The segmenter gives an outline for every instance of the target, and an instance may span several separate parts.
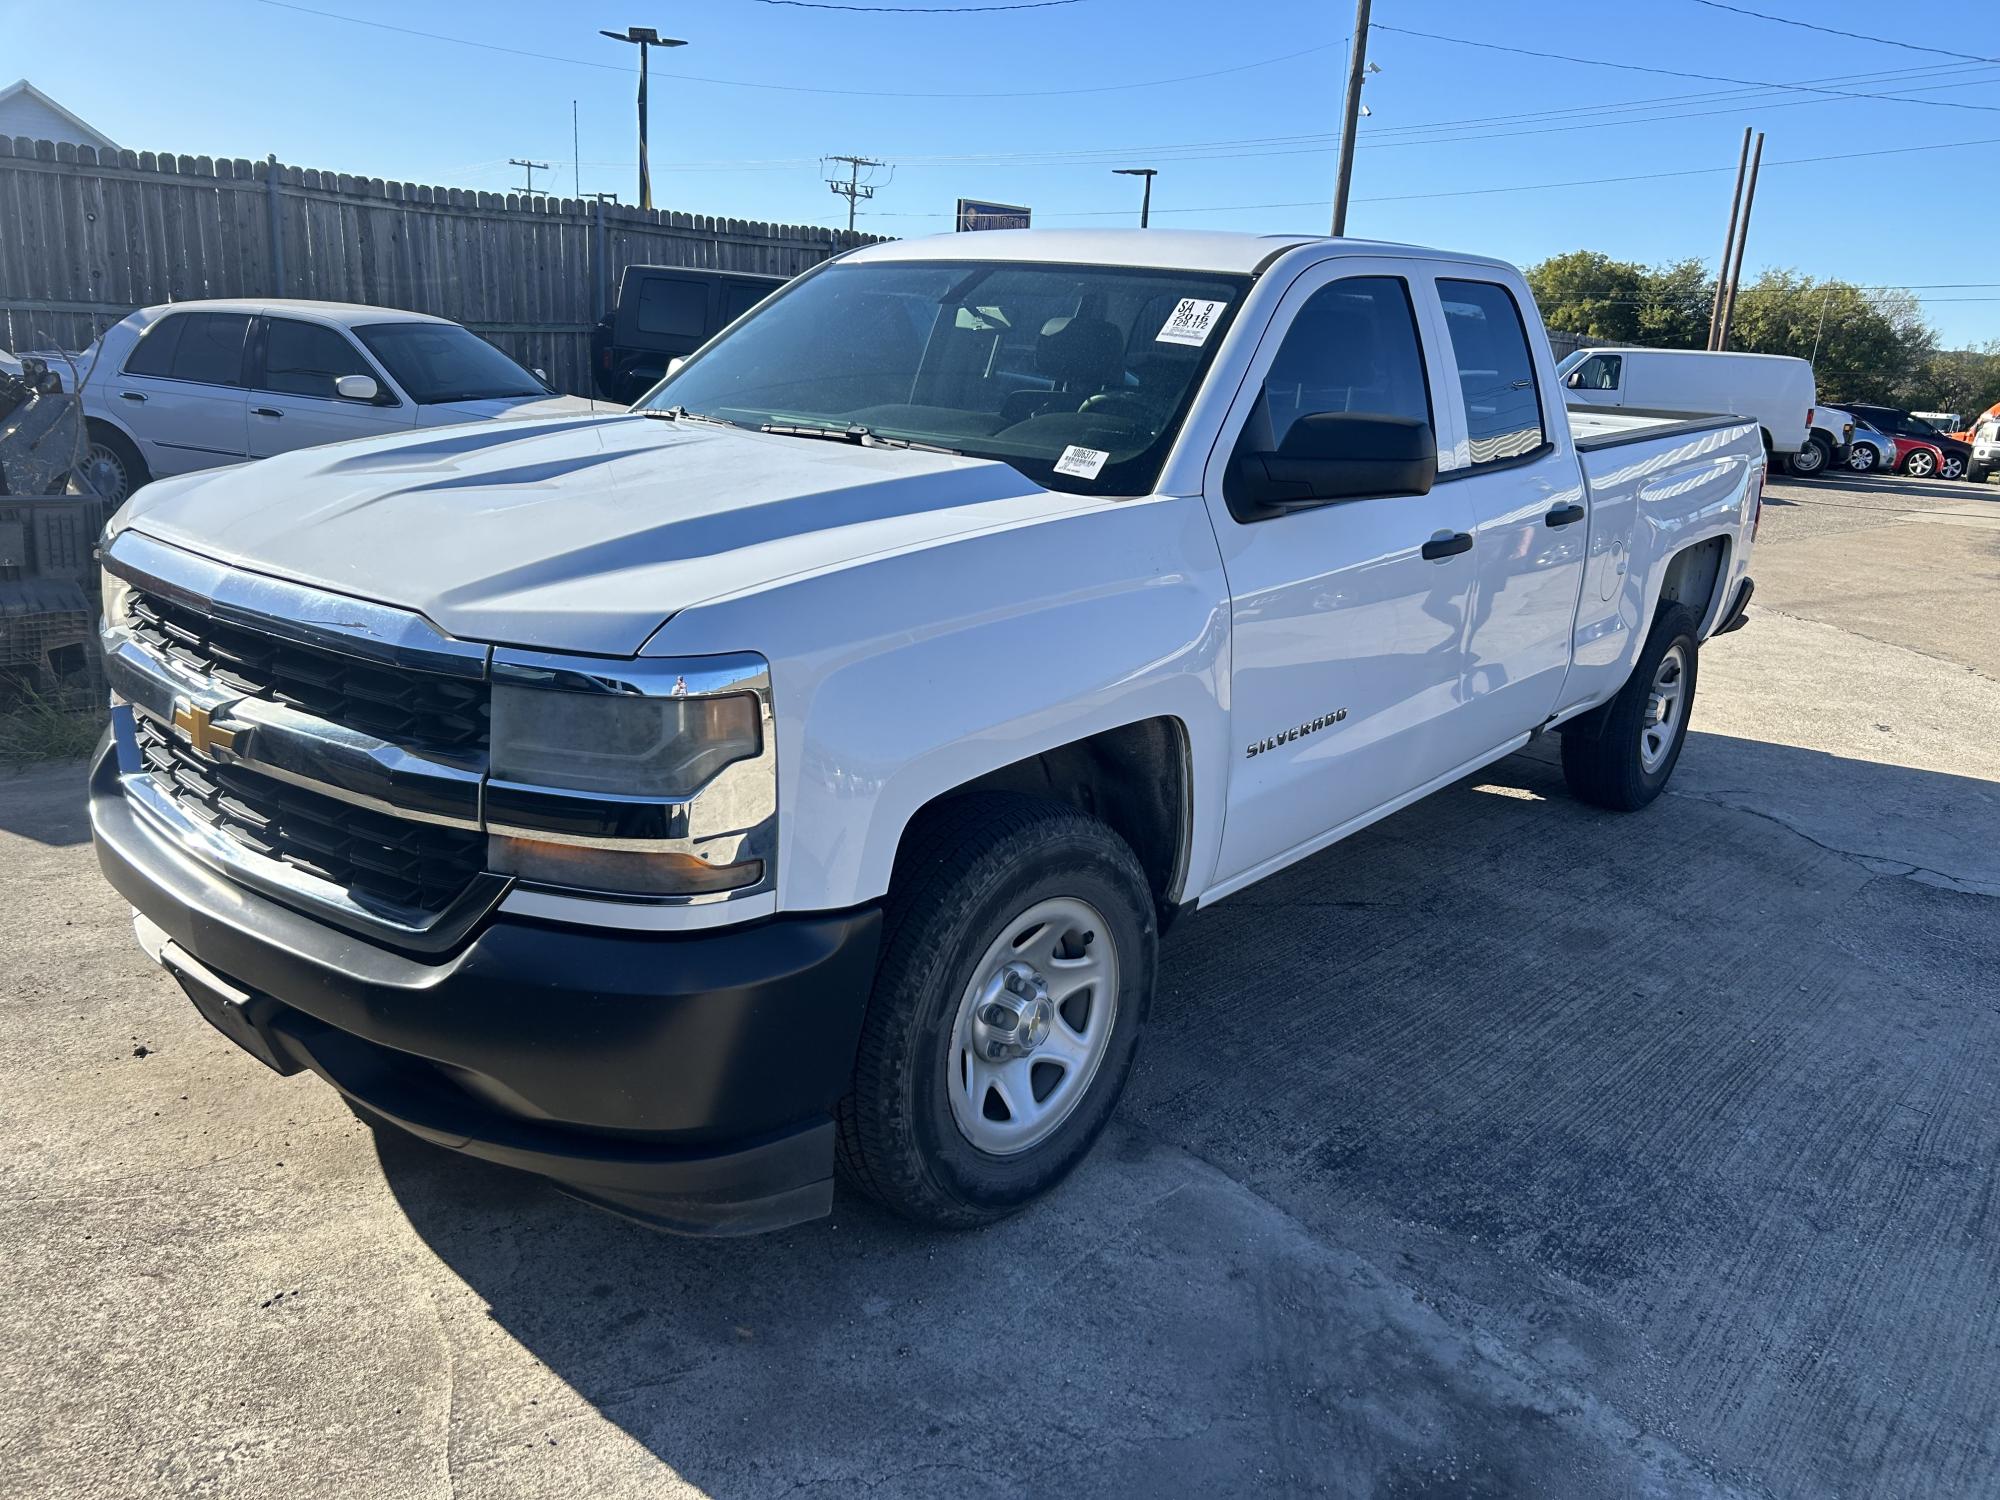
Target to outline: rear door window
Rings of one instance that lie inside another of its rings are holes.
[[[132,376],[170,377],[178,344],[183,330],[191,316],[187,314],[165,316],[152,324],[143,334],[124,367],[124,373]]]
[[[209,385],[240,388],[243,384],[243,358],[251,319],[247,313],[190,313],[179,316],[183,323],[168,372],[170,378]]]
[[[1530,345],[1519,309],[1507,287],[1495,283],[1441,278],[1438,283],[1465,409],[1472,465],[1476,467],[1523,458],[1541,449],[1547,441]]]

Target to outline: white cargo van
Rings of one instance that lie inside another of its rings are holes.
[[[1619,347],[1579,349],[1557,365],[1570,405],[1607,406],[1680,414],[1730,413],[1758,422],[1768,451],[1789,458],[1805,447],[1812,424],[1816,389],[1810,363],[1790,356]]]

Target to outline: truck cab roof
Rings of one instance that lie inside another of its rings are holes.
[[[1406,258],[1500,267],[1506,264],[1492,258],[1392,242],[1295,234],[1259,234],[1239,231],[1097,228],[1004,230],[944,234],[871,244],[842,256],[843,263],[993,261],[1106,265],[1241,274],[1261,273],[1290,251],[1311,249],[1313,261],[1341,254]]]

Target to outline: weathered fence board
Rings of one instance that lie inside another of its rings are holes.
[[[135,307],[205,297],[291,297],[359,302],[439,315],[464,323],[570,392],[589,394],[588,335],[628,263],[694,266],[790,275],[872,237],[812,226],[767,224],[566,199],[478,193],[328,173],[276,163],[75,147],[0,136],[0,348],[78,350]]]

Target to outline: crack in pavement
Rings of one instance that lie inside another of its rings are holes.
[[[2000,897],[2000,884],[1948,872],[1883,855],[1866,853],[1829,844],[1778,814],[1737,801],[1729,800],[1726,794],[1669,789],[1667,795],[1719,807],[1762,819],[1779,827],[1828,853],[1857,862],[1873,875],[1906,878],[1962,893],[1988,897]]]

